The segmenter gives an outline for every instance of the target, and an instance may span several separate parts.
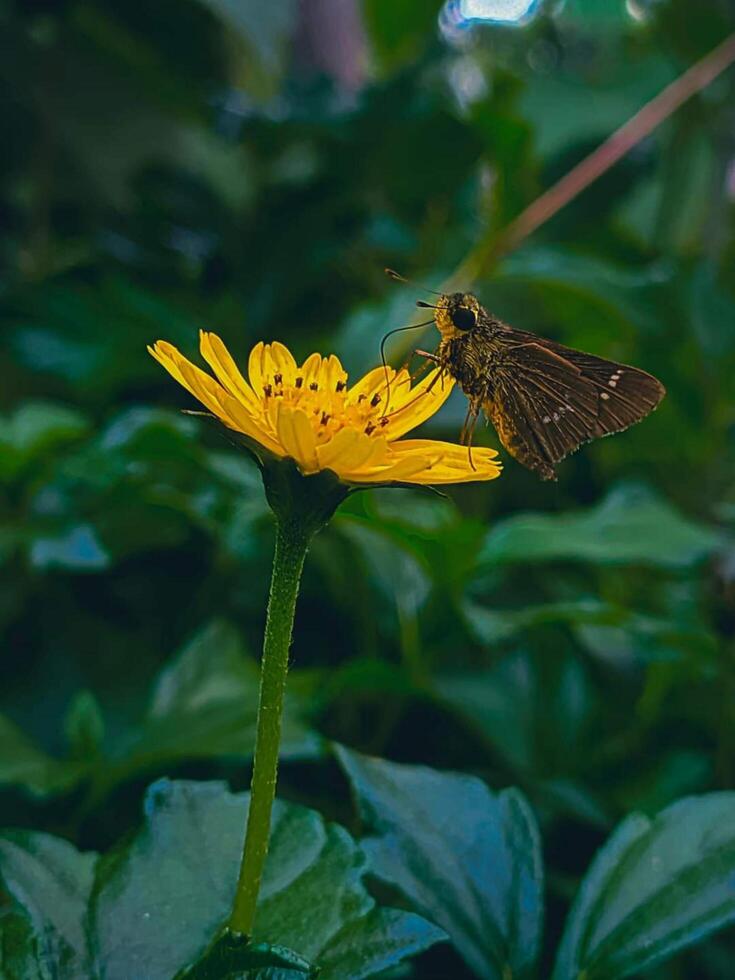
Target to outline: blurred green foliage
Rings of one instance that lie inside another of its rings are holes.
[[[491,239],[543,190],[735,27],[727,0],[569,0],[543,3],[524,28],[481,25],[453,41],[437,32],[438,3],[37,0],[1,5],[0,111],[8,134],[0,164],[0,825],[23,827],[21,847],[76,884],[78,906],[51,926],[63,937],[71,975],[90,975],[77,932],[92,885],[92,857],[138,828],[145,785],[153,778],[226,779],[234,791],[246,789],[273,531],[257,470],[200,420],[178,413],[194,406],[145,352],[145,344],[164,337],[194,356],[200,326],[221,334],[238,358],[260,339],[339,354],[353,373],[375,365],[380,336],[409,321],[416,290],[397,286],[382,275],[385,265],[437,287],[470,250]],[[402,900],[451,936],[434,946],[441,933],[408,913],[377,911],[363,884],[348,784],[326,749],[329,739],[399,762],[466,774],[461,792],[486,794],[488,809],[511,806],[494,790],[518,785],[530,802],[544,842],[547,907],[540,974],[551,972],[569,904],[597,848],[630,809],[652,816],[685,795],[735,789],[735,75],[730,70],[474,285],[487,307],[515,325],[658,374],[669,390],[657,414],[625,434],[585,447],[548,486],[507,458],[502,479],[451,490],[451,500],[389,490],[353,496],[312,546],[297,614],[280,792],[306,835],[336,834],[356,913],[339,924],[362,951],[363,916],[394,916],[380,925],[404,952],[369,968],[392,970],[403,956],[432,947],[408,967],[418,977],[485,975],[497,960],[457,926],[462,904],[437,911],[401,881]],[[670,962],[656,976],[728,980],[734,939],[726,932]],[[98,943],[128,942],[114,877],[139,844],[96,871]],[[3,977],[34,976],[26,922],[0,898]],[[629,945],[566,937],[558,976],[617,949],[614,968],[640,970],[647,965]],[[624,823],[605,847],[608,861],[629,862],[630,835],[657,835],[686,812],[674,807],[651,822]],[[347,976],[354,966],[324,932],[306,949],[296,927],[276,939],[309,957],[319,948],[332,965],[323,976]],[[356,756],[340,755],[364,820],[383,789]],[[163,812],[177,794],[192,793],[193,807],[233,798],[224,788],[158,783]],[[465,408],[459,395],[427,429],[456,439]],[[703,835],[732,814],[726,797],[698,813]],[[473,857],[453,851],[440,860],[437,881],[452,880],[452,869]],[[4,872],[9,895],[23,894],[24,863]],[[382,843],[411,825],[406,813],[391,813]],[[647,915],[610,899],[611,930],[627,915]],[[517,949],[521,972],[541,919]],[[582,931],[590,908],[577,906],[572,922]],[[313,810],[353,831],[330,830]]]

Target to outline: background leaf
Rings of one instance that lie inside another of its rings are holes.
[[[258,697],[259,671],[256,662],[248,655],[236,630],[227,623],[215,621],[199,633],[160,674],[153,688],[150,705],[143,725],[134,734],[135,743],[118,747],[117,753],[128,756],[126,765],[136,768],[143,764],[154,765],[186,758],[224,756],[247,758],[251,756],[254,744]],[[293,676],[284,716],[281,753],[284,758],[316,756],[320,751],[320,739],[299,721],[298,678]]]
[[[104,860],[97,875],[92,920],[95,933],[95,961],[110,979],[130,976],[131,970],[152,980],[168,978],[201,955],[228,915],[235,887],[245,823],[247,797],[231,795],[222,785],[161,781],[150,788],[146,802],[146,825],[133,843]],[[331,979],[367,977],[438,941],[443,933],[412,914],[377,909],[362,883],[365,867],[359,851],[344,829],[326,824],[315,812],[279,803],[274,810],[273,832],[254,933],[255,942],[275,939],[323,968],[320,975]]]
[[[733,888],[735,866],[735,793],[722,793],[680,800],[652,820],[635,813],[624,821],[596,857],[581,886],[566,929],[554,974],[555,980],[580,977],[599,978],[627,977],[666,959],[685,946],[701,941],[707,934],[735,920],[735,895]]]
[[[334,750],[351,783],[368,836],[362,842],[374,874],[397,887],[416,910],[443,928],[478,977],[526,976],[532,971],[538,952],[542,923],[542,868],[537,826],[525,799],[514,789],[495,795],[483,783],[475,778],[368,758],[338,746]]]
[[[36,962],[39,974],[45,976],[50,969],[54,974],[69,980],[90,976],[91,964],[86,934],[85,918],[93,881],[96,855],[79,853],[68,842],[44,834],[4,831],[0,836],[0,878],[5,888],[32,927],[34,954],[30,952],[30,942],[27,931],[21,927],[17,918],[3,925],[3,955],[12,961],[16,970],[19,956]]]
[[[44,752],[15,725],[8,719],[0,716],[0,784],[18,784],[34,794],[44,796],[63,791],[67,789],[83,776],[86,770],[86,763],[69,763],[53,758]]]
[[[682,518],[673,508],[642,489],[635,487],[622,487],[613,492],[595,509],[585,513],[554,516],[538,515],[519,515],[496,527],[489,533],[479,557],[480,565],[501,562],[568,560],[610,563],[639,563],[673,567],[685,566],[702,559],[717,547],[718,537],[715,531]]]

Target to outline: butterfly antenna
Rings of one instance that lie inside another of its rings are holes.
[[[390,401],[390,382],[388,372],[388,367],[385,355],[385,345],[387,340],[393,335],[397,333],[420,328],[424,328],[430,325],[434,321],[427,321],[422,323],[409,325],[394,329],[385,334],[381,340],[380,347],[380,352],[381,360],[384,371],[386,382],[386,411]]]
[[[385,272],[388,276],[396,281],[411,285],[415,287],[438,296],[444,295],[439,291],[432,289],[407,278],[403,276],[394,270],[386,267]],[[419,305],[428,305],[426,304],[416,304]]]

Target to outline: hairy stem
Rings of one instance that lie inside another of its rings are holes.
[[[237,888],[229,925],[232,931],[248,935],[252,933],[258,895],[268,849],[272,808],[275,795],[284,697],[295,609],[301,576],[310,535],[299,521],[278,521],[276,541],[262,657],[256,738],[250,800],[245,840]]]

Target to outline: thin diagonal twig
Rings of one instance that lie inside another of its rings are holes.
[[[480,243],[462,262],[451,278],[452,283],[462,283],[465,289],[488,264],[515,248],[602,175],[690,98],[706,87],[735,61],[735,32],[713,50],[667,86],[597,148],[551,187],[537,198],[503,230]]]

